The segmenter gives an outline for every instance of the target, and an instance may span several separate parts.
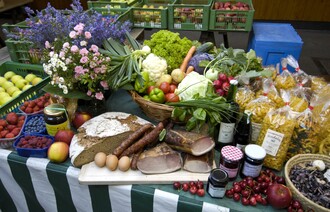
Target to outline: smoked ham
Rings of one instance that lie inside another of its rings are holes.
[[[165,137],[165,141],[171,148],[194,155],[195,156],[199,156],[204,154],[212,150],[215,145],[214,141],[211,137],[204,135],[192,132],[183,131],[177,130],[168,130]]]
[[[199,173],[208,173],[212,170],[213,166],[214,158],[214,150],[211,150],[211,151],[203,155],[199,156],[194,156],[190,154],[186,154],[185,156],[183,169],[190,172]]]
[[[163,142],[155,147],[145,151],[141,154],[139,158],[137,163],[137,167],[142,173],[147,174],[160,174],[173,172],[179,169],[181,169],[182,163],[181,154],[171,149],[167,144]]]

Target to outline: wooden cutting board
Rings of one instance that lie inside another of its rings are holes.
[[[196,173],[188,172],[184,170],[180,170],[175,172],[163,174],[158,174],[148,175],[144,174],[137,170],[130,170],[123,172],[117,169],[116,171],[110,171],[107,167],[100,168],[96,166],[94,162],[91,162],[82,166],[78,179],[81,184],[92,185],[107,185],[140,184],[171,184],[176,181],[200,181],[207,182],[210,173]],[[214,168],[216,167],[214,161]]]

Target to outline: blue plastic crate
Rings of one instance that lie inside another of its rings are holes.
[[[298,61],[300,56],[303,44],[303,42],[301,38],[292,26],[291,24],[281,23],[274,23],[258,22],[253,24],[253,33],[248,46],[248,50],[253,49],[256,51],[256,55],[262,58],[262,65],[275,65],[280,62],[282,58],[286,57],[288,55],[293,55]],[[295,71],[291,67],[287,66],[290,71]]]

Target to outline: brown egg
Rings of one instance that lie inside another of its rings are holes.
[[[118,166],[119,170],[123,171],[127,171],[130,167],[130,158],[126,156],[122,156],[124,157],[121,157],[118,163]]]
[[[95,155],[94,160],[95,164],[99,167],[104,167],[106,163],[106,161],[107,155],[103,152],[99,152]]]
[[[108,155],[106,159],[106,165],[109,170],[113,171],[117,169],[118,163],[118,159],[116,155],[111,155],[113,154],[109,155]]]

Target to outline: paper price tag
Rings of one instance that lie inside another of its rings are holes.
[[[262,147],[266,150],[267,154],[268,154],[275,157],[278,151],[282,141],[283,141],[284,135],[284,134],[277,132],[273,130],[268,129],[262,144]]]

